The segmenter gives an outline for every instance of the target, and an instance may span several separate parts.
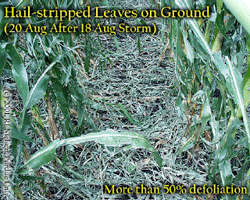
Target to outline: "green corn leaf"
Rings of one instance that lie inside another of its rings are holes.
[[[181,155],[181,153],[185,151],[194,147],[195,145],[196,134],[194,132],[193,134],[186,142],[181,148],[178,152],[178,153],[176,154]]]
[[[209,55],[210,55],[211,58],[214,62],[214,60],[211,49],[210,48],[204,36],[200,30],[200,29],[196,21],[192,19],[184,19],[188,24],[189,25],[196,36],[198,40],[198,41],[203,48],[207,53]],[[178,0],[180,1],[176,1],[176,4],[182,9],[191,9],[187,2],[188,1],[182,0]]]
[[[61,110],[65,118],[65,125],[68,127],[67,130],[73,130],[73,126],[72,122],[70,118],[70,109],[67,97],[64,90],[69,90],[64,88],[63,87],[58,80],[54,78],[50,80],[52,80],[52,84],[54,91],[54,93],[59,104]]]
[[[118,105],[121,110],[122,110],[124,114],[132,124],[138,124],[137,120],[133,119],[133,117],[131,115],[123,105],[119,103]]]
[[[245,108],[247,108],[250,104],[250,66],[249,64],[248,69],[244,77],[243,82],[243,95]],[[241,118],[242,116],[242,112],[241,114],[240,107],[237,112],[237,117]]]
[[[239,181],[243,180],[242,183],[242,185],[246,185],[245,180],[247,179],[244,179],[248,177],[246,175],[245,177],[247,169],[249,169],[249,165],[250,163],[249,159],[245,159],[244,163],[241,168],[237,174],[236,179],[235,177],[235,181]]]
[[[226,57],[226,60],[228,64],[230,72],[230,84],[228,87],[233,94],[234,92],[234,96],[235,100],[239,106],[240,109],[243,116],[243,119],[246,131],[248,138],[248,142],[250,146],[250,127],[249,122],[246,111],[244,103],[243,94],[243,88],[242,83],[243,81],[241,76],[237,69],[233,68],[230,61],[228,57]],[[233,89],[230,88],[232,87]]]
[[[221,55],[218,53],[214,53],[214,55],[216,66],[219,70],[222,75],[224,76],[225,80],[228,80],[228,78],[230,75],[228,67],[226,65],[222,59]]]
[[[228,58],[229,57],[226,57],[229,65],[229,74],[230,76],[226,79],[227,85],[229,91],[233,97],[235,102],[239,105],[243,104],[244,106],[243,95],[243,88],[242,84],[243,80],[241,75],[239,71],[235,68],[233,68]]]
[[[33,142],[34,144],[34,140],[30,138],[26,135],[24,134],[28,129],[30,126],[29,124],[25,124],[24,122],[24,127],[23,125],[22,130],[19,130],[13,119],[11,119],[11,137],[16,139],[28,142]],[[26,123],[26,120],[25,121]]]
[[[6,52],[4,50],[0,50],[0,58],[1,62],[0,67],[0,78],[2,76],[3,70],[5,66],[6,62]]]
[[[36,105],[32,107],[31,110],[32,114],[36,121],[36,123],[37,121],[39,125],[43,128],[44,128],[44,126],[41,116],[41,114],[37,105]]]
[[[66,139],[52,141],[48,146],[44,147],[33,155],[22,167],[19,171],[19,174],[26,174],[32,171],[32,169],[36,169],[44,165],[53,160],[56,156],[56,149],[61,146],[66,145],[72,145],[86,142],[95,141],[95,142],[109,146],[119,146],[128,145],[134,148],[144,148],[152,152],[156,159],[157,163],[161,168],[162,164],[162,159],[146,138],[141,135],[135,133],[127,132],[118,132],[110,130],[106,130],[101,132],[93,133],[78,137],[74,137]]]
[[[30,127],[31,125],[30,118],[28,114],[26,113],[28,112],[22,112],[22,116],[23,122],[22,120],[22,125],[18,127],[20,129],[18,130],[20,134],[25,135]]]
[[[246,109],[249,106],[250,102],[250,66],[249,64],[247,72],[244,77],[243,82],[243,88],[244,102]]]
[[[221,34],[222,33],[224,37],[228,40],[227,37],[226,33],[226,29],[224,21],[224,13],[222,12],[223,13],[218,14],[220,13],[217,13],[216,22],[216,26],[219,30]]]
[[[247,53],[248,51],[247,62],[248,66],[247,71],[244,77],[243,82],[243,91],[245,107],[247,108],[249,106],[250,102],[250,35],[248,34],[246,34],[247,44]]]
[[[26,109],[29,109],[30,108],[38,102],[44,95],[46,91],[49,77],[45,75],[44,76],[39,78],[38,82],[36,83],[32,89],[30,94],[27,100],[26,105]]]
[[[186,49],[187,58],[190,62],[192,65],[194,61],[194,53],[193,48],[190,43],[187,39],[185,35],[184,30],[182,35],[183,35],[184,42]]]
[[[222,176],[221,175],[223,186],[224,186],[228,185],[232,183],[233,177],[231,166],[231,164],[227,161],[222,161],[219,166]]]
[[[211,117],[210,121],[213,135],[213,138],[212,143],[217,143],[220,139],[222,136],[222,134],[220,130],[219,129],[219,122],[215,120],[215,116],[213,115],[211,115]],[[216,147],[218,146],[217,144]]]
[[[15,80],[21,97],[24,103],[27,99],[29,94],[28,80],[27,73],[24,66],[23,62],[15,47],[11,46],[13,45],[8,44],[6,47],[6,51],[11,58],[13,64],[12,71],[14,79]]]
[[[10,20],[5,18],[4,17],[4,11],[3,7],[8,5],[8,2],[5,2],[5,5],[0,5],[0,36],[3,32],[5,24]]]
[[[242,1],[236,0],[223,0],[223,1],[228,9],[229,9],[238,21],[242,24],[246,31],[250,34],[250,5],[249,0],[240,0]]]
[[[218,12],[221,12],[223,5],[223,0],[216,0],[216,7]]]
[[[43,97],[45,93],[47,88],[48,82],[49,77],[45,74],[55,65],[55,62],[53,62],[44,72],[39,78],[36,83],[31,90],[28,98],[26,102],[26,109],[28,109],[34,105]]]
[[[203,133],[207,125],[207,123],[211,118],[211,109],[209,103],[209,99],[207,95],[205,95],[205,99],[202,109],[202,115],[201,119],[202,123],[201,126],[200,133]]]
[[[34,144],[34,140],[33,140],[27,136],[22,134],[17,131],[13,131],[11,134],[11,137],[16,139],[21,140],[28,142],[33,142]]]
[[[33,169],[37,169],[42,166],[52,161],[56,158],[56,149],[63,144],[64,140],[56,140],[52,142],[49,145],[44,147],[33,155],[19,171],[19,174],[26,174],[34,171],[33,170]]]
[[[243,116],[243,120],[248,138],[249,145],[250,143],[250,128],[248,119],[245,107],[243,95],[243,88],[242,83],[243,85],[243,80],[241,75],[238,70],[239,69],[233,68],[233,67],[228,57],[226,57],[227,65],[225,64],[219,54],[215,53],[214,55],[215,61],[216,66],[224,77],[226,81],[226,85],[228,89],[236,104],[238,104],[240,110]]]
[[[249,106],[250,102],[250,53],[249,55],[250,49],[250,35],[248,34],[246,34],[247,44],[247,53],[248,51],[247,62],[248,66],[247,71],[244,77],[243,82],[243,93],[245,108],[247,108]],[[237,112],[237,117],[241,118],[242,116],[242,114],[239,108]]]

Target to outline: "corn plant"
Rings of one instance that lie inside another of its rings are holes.
[[[88,98],[87,93],[79,80],[87,76],[94,59],[99,58],[101,62],[113,64],[111,61],[100,49],[104,51],[99,42],[93,39],[91,35],[69,34],[49,34],[44,37],[39,34],[32,33],[18,34],[14,34],[7,37],[3,31],[3,25],[14,21],[20,23],[24,26],[30,23],[34,25],[38,25],[45,24],[50,25],[55,22],[50,19],[38,19],[34,18],[26,19],[7,19],[3,17],[3,11],[1,8],[0,23],[1,44],[0,53],[1,60],[0,71],[0,75],[6,76],[7,72],[11,72],[18,90],[22,104],[17,110],[13,111],[11,128],[12,145],[13,155],[15,160],[11,183],[14,195],[18,198],[25,199],[19,186],[20,180],[38,181],[46,178],[36,173],[39,168],[53,161],[53,165],[57,165],[63,168],[63,162],[58,157],[56,153],[57,149],[66,145],[73,145],[81,143],[93,141],[110,146],[126,146],[126,148],[145,148],[153,152],[157,162],[161,167],[162,159],[150,144],[147,139],[138,134],[130,132],[117,132],[110,130],[99,132],[100,131],[88,113],[87,107],[91,106],[91,102]],[[34,10],[42,7],[45,8],[81,9],[92,2],[86,1],[51,1],[13,1],[13,6],[20,9],[25,6],[30,5]],[[37,136],[42,142],[42,148],[32,154],[27,145],[37,143]],[[47,118],[44,122],[40,104],[46,107]],[[46,185],[39,183],[44,194],[41,194],[46,196]],[[71,173],[77,174],[68,168],[64,168]],[[60,118],[56,119],[56,111]],[[21,156],[25,157],[25,161],[21,160]],[[76,20],[71,23],[80,23]],[[77,195],[81,196],[78,192],[74,191]],[[1,120],[1,128],[4,126]]]
[[[210,165],[207,171],[209,177],[210,183],[226,186],[231,184],[241,186],[249,186],[249,160],[250,132],[249,121],[247,113],[250,98],[249,93],[249,74],[250,70],[249,63],[249,3],[246,1],[235,1],[225,0],[223,5],[223,0],[211,1],[199,1],[178,0],[167,2],[177,9],[188,9],[195,8],[201,9],[206,6],[210,6],[212,16],[207,19],[187,19],[181,20],[172,19],[167,21],[171,26],[171,30],[169,30],[169,39],[172,51],[175,56],[176,70],[176,74],[179,84],[179,96],[177,101],[177,105],[184,115],[187,122],[187,126],[185,136],[188,138],[179,153],[188,150],[200,149],[202,144],[210,149]],[[246,195],[244,197],[238,196],[226,195],[226,199],[249,199]],[[219,196],[219,199],[225,197]]]

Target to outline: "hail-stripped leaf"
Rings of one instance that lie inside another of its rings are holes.
[[[248,139],[248,143],[250,146],[250,127],[246,111],[244,103],[243,94],[243,90],[242,81],[243,83],[242,77],[238,70],[237,69],[232,67],[231,63],[228,57],[226,57],[226,60],[229,67],[230,75],[230,83],[228,84],[228,90],[230,87],[230,90],[229,91],[233,93],[235,101],[238,104],[242,114],[245,127]],[[226,82],[228,83],[228,81]]]
[[[186,53],[187,57],[191,64],[193,64],[194,60],[194,53],[193,48],[187,39],[186,36],[185,32],[183,30],[183,36],[184,42],[186,49]]]
[[[116,36],[114,36],[114,41],[118,52],[121,53],[121,52],[118,41]]]
[[[124,114],[132,124],[138,124],[138,123],[135,118],[134,120],[133,118],[129,112],[130,111],[126,111],[128,110],[120,103],[119,102],[118,107],[123,111],[122,115],[124,112]]]
[[[221,164],[222,161],[224,165],[217,163],[219,166],[220,175],[223,185],[224,186],[230,183],[230,181],[232,178],[232,171],[230,167],[231,167],[229,163],[222,159],[223,156],[223,159],[225,155],[222,153],[227,152],[227,148],[223,149],[225,151],[219,151],[220,146],[219,145],[218,141],[221,139],[222,135],[219,129],[219,124],[215,119],[214,115],[211,112],[211,108],[208,101],[208,97],[204,104],[202,118],[206,118],[205,119],[209,117],[210,118],[209,120],[211,125],[213,136],[212,144],[215,144],[216,152],[215,157],[219,159]]]
[[[203,48],[208,54],[213,61],[215,61],[214,60],[211,49],[210,48],[204,36],[200,30],[200,29],[196,21],[192,19],[184,19],[188,24],[191,28],[192,30],[195,34],[198,40],[198,41]],[[182,9],[191,9],[187,1],[185,0],[176,0],[176,4]]]
[[[6,51],[11,58],[12,60],[13,65],[12,70],[13,76],[16,83],[21,97],[24,103],[27,99],[29,94],[28,81],[27,73],[24,67],[23,61],[22,60],[16,49],[16,48],[9,44],[6,47]]]
[[[44,180],[47,176],[47,175],[36,177],[38,176],[24,176],[20,175],[17,177],[23,180],[29,180],[27,181],[34,180]]]
[[[161,167],[162,165],[162,159],[146,138],[136,133],[128,132],[118,132],[111,130],[101,131],[103,132],[92,133],[78,137],[74,137],[66,139],[52,141],[48,146],[44,147],[33,155],[22,167],[19,171],[20,174],[25,174],[30,173],[32,169],[36,169],[48,163],[53,160],[56,156],[56,149],[61,146],[66,145],[72,145],[87,142],[94,141],[98,143],[103,144],[107,146],[119,146],[128,145],[133,148],[144,148],[152,152],[153,152],[158,165]]]
[[[233,67],[228,57],[226,57],[227,65],[224,62],[219,54],[215,53],[214,52],[215,63],[220,72],[224,77],[226,81],[226,85],[228,90],[232,96],[236,104],[238,104],[240,110],[242,114],[245,127],[248,139],[248,143],[250,144],[250,130],[249,123],[245,107],[243,95],[243,80],[241,75],[238,70],[239,69],[233,68]]]
[[[150,151],[155,152],[155,150],[151,145],[147,139],[143,136],[139,134],[130,132],[118,132],[111,130],[108,130],[100,132],[87,134],[88,135],[74,138],[65,139],[65,144],[77,144],[80,142],[84,142],[93,141],[109,146],[116,146],[129,145],[134,148],[145,148]],[[159,165],[161,165],[162,160],[160,156],[156,158]]]
[[[45,93],[47,88],[48,82],[49,77],[45,74],[55,65],[55,62],[49,65],[49,66],[39,78],[36,83],[31,90],[27,100],[26,103],[26,109],[30,108],[31,107],[35,104],[43,97]]]

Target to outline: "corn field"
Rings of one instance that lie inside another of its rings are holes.
[[[0,199],[20,200],[47,199],[149,199],[246,200],[250,199],[250,108],[250,2],[246,0],[127,0],[123,1],[103,0],[61,0],[11,0],[0,2],[0,82],[0,128],[1,134],[0,167],[0,178],[1,184]],[[114,10],[117,15],[122,15],[120,9],[127,9],[128,17],[71,18],[65,19],[35,16],[23,17],[6,17],[7,6],[23,10],[31,8],[31,12],[55,9],[55,13],[64,10],[82,10],[83,16],[98,9]],[[153,9],[160,11],[163,7],[179,10],[205,9],[211,16],[194,18],[182,17],[136,17],[136,11]],[[132,26],[140,26],[139,30],[149,31],[157,27],[155,33],[128,33]],[[122,24],[121,29],[129,25],[124,33],[116,33],[113,25]],[[73,31],[78,24],[83,24],[82,32]],[[46,27],[53,27],[54,32],[46,32]],[[149,23],[153,26],[142,29]],[[22,26],[30,31],[22,31]],[[95,31],[90,31],[92,27],[97,27]],[[10,24],[10,30],[6,28]]]

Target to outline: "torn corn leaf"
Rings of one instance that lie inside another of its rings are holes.
[[[77,137],[67,138],[69,139],[56,140],[49,144],[48,146],[44,147],[33,155],[22,167],[19,171],[19,174],[26,174],[30,172],[34,169],[37,169],[55,159],[56,155],[56,149],[61,146],[68,145],[72,145],[87,142],[93,141],[108,146],[119,146],[128,145],[134,148],[144,148],[152,152],[155,157],[157,164],[162,168],[162,159],[160,156],[145,137],[139,134],[130,132],[118,132],[111,130],[101,131],[103,132],[90,133],[83,136]]]

